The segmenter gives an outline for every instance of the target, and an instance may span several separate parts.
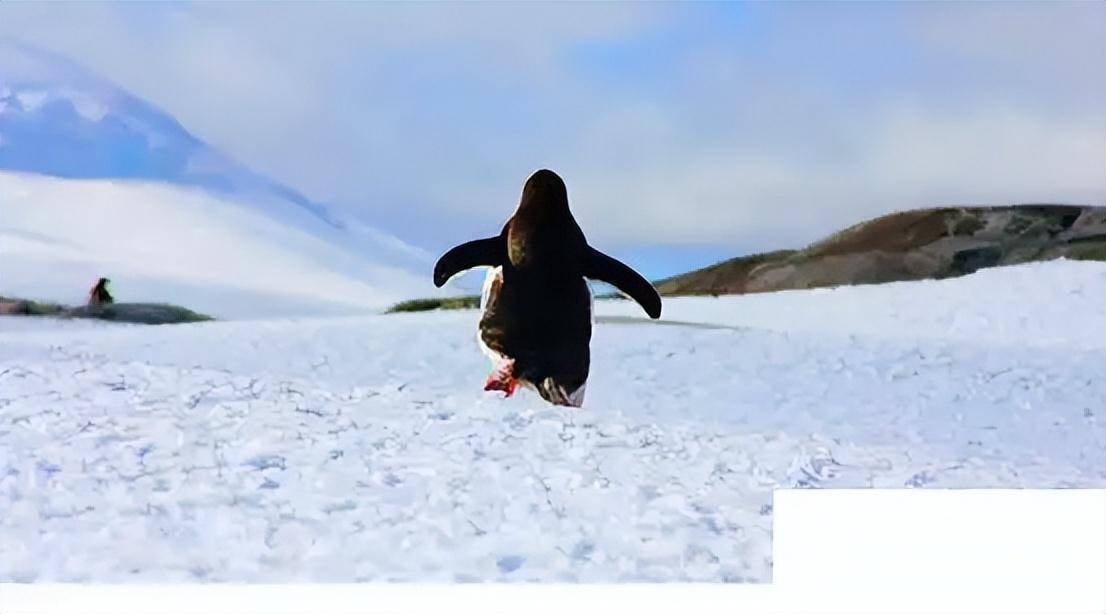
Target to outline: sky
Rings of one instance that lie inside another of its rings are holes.
[[[1058,202],[1102,205],[1106,200],[1106,9],[1104,3],[412,3],[118,3],[0,3],[0,33],[67,56],[175,116],[189,131],[255,170],[433,253],[470,238],[495,234],[513,210],[528,174],[549,167],[565,178],[574,212],[592,244],[626,260],[654,278],[750,252],[804,245],[845,226],[887,212],[933,205]]]

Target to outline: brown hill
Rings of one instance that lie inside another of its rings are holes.
[[[948,207],[907,211],[884,216],[849,227],[803,249],[777,251],[736,258],[657,282],[658,290],[665,295],[728,294],[951,277],[967,274],[982,268],[1058,258],[1106,260],[1106,207],[1086,207],[1062,205],[1020,205],[987,207]]]

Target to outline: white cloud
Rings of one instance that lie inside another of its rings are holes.
[[[194,133],[262,171],[283,178],[319,198],[352,200],[365,194],[339,187],[358,175],[359,160],[386,155],[378,151],[405,137],[392,131],[401,110],[382,102],[370,82],[376,72],[396,70],[397,54],[423,50],[446,60],[460,53],[482,63],[491,80],[540,82],[557,77],[553,56],[567,42],[594,39],[616,39],[649,24],[655,11],[647,6],[615,5],[578,6],[569,12],[554,4],[499,5],[277,4],[268,6],[210,3],[152,6],[128,4],[18,5],[0,4],[0,32],[64,53],[170,112]],[[373,138],[379,132],[391,138]]]
[[[665,6],[642,4],[331,4],[65,5],[1,4],[0,33],[13,34],[73,57],[175,115],[187,128],[244,162],[310,194],[389,217],[407,205],[468,225],[457,234],[496,228],[513,208],[526,175],[542,166],[564,174],[582,225],[597,240],[620,245],[719,243],[759,248],[795,245],[866,216],[904,208],[945,203],[1060,201],[1101,203],[1106,199],[1102,52],[1101,6],[927,5],[773,6],[749,40],[717,33],[694,36],[665,60],[677,67],[651,83],[612,84],[580,72],[569,54],[579,42],[629,42],[674,24]],[[898,52],[903,71],[882,57]]]
[[[779,248],[805,244],[832,230],[870,216],[911,208],[949,204],[1006,204],[1036,202],[1104,203],[1106,196],[1102,170],[1106,164],[1105,127],[1100,123],[1029,116],[1012,109],[993,109],[950,116],[917,108],[903,107],[886,109],[866,122],[864,131],[840,136],[849,139],[848,148],[862,153],[856,157],[844,157],[817,164],[804,164],[800,156],[740,149],[710,150],[687,148],[658,153],[610,173],[603,154],[577,168],[568,183],[578,217],[593,239],[618,243],[723,243],[758,249]]]

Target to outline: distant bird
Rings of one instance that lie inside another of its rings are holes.
[[[566,186],[560,176],[549,170],[538,170],[526,181],[518,207],[498,236],[468,242],[451,249],[439,259],[434,270],[434,283],[439,288],[455,274],[479,266],[491,266],[482,291],[478,341],[495,365],[484,390],[500,390],[511,396],[519,382],[536,390],[548,403],[579,407],[583,401],[589,371],[592,318],[592,297],[585,277],[609,283],[635,300],[654,319],[661,315],[661,299],[653,286],[628,266],[590,247],[569,209]]]
[[[88,304],[90,306],[104,304],[110,304],[115,301],[108,290],[109,279],[100,277],[89,293]]]

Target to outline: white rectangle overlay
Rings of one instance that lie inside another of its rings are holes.
[[[645,612],[890,612],[1099,613],[1106,611],[1106,490],[783,490],[775,492],[774,581],[765,585],[659,584],[655,585],[351,584],[253,585],[97,585],[9,584],[0,586],[0,613],[16,614],[197,612],[247,614],[278,614],[298,612],[475,612],[486,613]]]

